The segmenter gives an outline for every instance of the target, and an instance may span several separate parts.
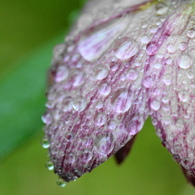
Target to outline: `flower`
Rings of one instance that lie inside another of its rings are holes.
[[[181,165],[188,180],[195,186],[195,63],[195,16],[194,12],[195,4],[193,0],[184,0],[149,1],[134,5],[126,1],[106,0],[89,2],[74,28],[64,44],[56,46],[49,76],[49,88],[47,94],[47,112],[42,118],[46,125],[45,130],[45,136],[49,143],[49,152],[51,160],[54,165],[54,171],[66,181],[71,181],[90,171],[113,155],[116,155],[117,162],[121,163],[127,155],[135,137],[142,128],[145,120],[150,116],[157,133],[163,144],[173,156],[176,161]]]

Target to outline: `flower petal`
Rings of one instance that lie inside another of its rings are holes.
[[[195,71],[195,43],[192,37],[192,31],[195,32],[195,28],[194,24],[195,20],[192,14],[192,7],[190,3],[180,4],[173,14],[168,17],[154,35],[151,42],[155,44],[154,48],[148,44],[147,48],[148,52],[147,61],[149,62],[145,74],[145,78],[149,77],[152,79],[153,85],[148,88],[148,98],[149,96],[148,104],[153,121],[153,123],[157,130],[157,134],[161,139],[164,145],[172,154],[175,160],[183,166],[187,170],[195,175],[195,103],[195,77],[194,79]]]

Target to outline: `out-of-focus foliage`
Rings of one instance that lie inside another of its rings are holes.
[[[178,166],[171,158],[167,151],[162,147],[160,142],[154,131],[149,120],[138,137],[129,158],[119,168],[112,159],[97,168],[91,173],[85,175],[76,182],[69,183],[66,188],[61,188],[55,185],[56,176],[44,168],[44,163],[47,159],[47,152],[42,149],[39,143],[42,132],[41,114],[44,112],[44,97],[46,82],[46,73],[51,61],[52,49],[57,43],[62,42],[73,17],[84,1],[74,0],[46,0],[40,1],[36,0],[32,1],[28,0],[8,0],[10,1],[0,0],[0,51],[1,55],[0,60],[0,158],[8,157],[0,163],[0,194],[5,195],[21,195],[34,194],[41,195],[45,194],[50,195],[56,194],[87,195],[129,194],[160,195],[190,195],[194,194],[193,188],[187,184]]]

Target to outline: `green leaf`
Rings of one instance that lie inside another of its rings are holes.
[[[45,93],[46,78],[47,70],[50,65],[51,57],[52,56],[51,52],[54,46],[58,43],[63,42],[64,34],[65,33],[61,33],[60,35],[50,42],[39,49],[33,54],[29,56],[29,59],[24,61],[17,65],[15,70],[10,73],[7,77],[3,78],[0,82],[0,144],[0,160],[4,157],[16,147],[20,144],[30,136],[38,131],[42,127],[41,116],[46,108],[44,108],[45,96],[44,91]]]

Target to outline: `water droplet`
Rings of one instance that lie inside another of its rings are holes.
[[[170,53],[175,53],[176,52],[176,48],[173,44],[169,43],[167,46],[167,51]]]
[[[157,43],[155,42],[151,42],[147,44],[146,49],[146,53],[151,56],[151,55],[155,55],[158,51],[159,48]]]
[[[108,156],[112,151],[114,147],[113,138],[112,133],[111,135],[103,134],[104,135],[100,135],[96,137],[95,141],[95,145],[98,153],[104,156]]]
[[[153,81],[151,77],[149,76],[145,78],[144,77],[143,84],[146,88],[149,88],[153,86]]]
[[[116,128],[117,126],[116,122],[114,121],[110,121],[108,125],[108,128],[112,130]]]
[[[95,123],[97,126],[101,126],[104,125],[107,119],[106,115],[103,113],[98,113],[97,115],[96,113],[95,119]]]
[[[71,100],[72,102],[72,97],[70,96],[68,96],[64,98],[62,102],[63,110],[64,112],[69,111],[72,109]]]
[[[49,148],[50,144],[49,145],[49,140],[45,137],[44,136],[41,140],[41,143],[42,147],[46,149]]]
[[[166,104],[169,102],[169,98],[166,96],[162,98],[162,102]]]
[[[151,110],[152,108],[155,112],[156,111],[160,109],[160,102],[156,100],[153,100],[150,105],[151,106]]]
[[[85,80],[85,76],[83,72],[79,71],[75,73],[74,74],[71,78],[72,85],[75,87],[77,87],[83,84]]]
[[[131,70],[127,73],[127,77],[128,79],[133,81],[137,79],[138,78],[138,74],[137,71],[133,70]]]
[[[54,167],[53,163],[49,160],[48,160],[45,165],[48,170],[53,170],[54,168]]]
[[[148,36],[142,36],[140,39],[140,41],[144,44],[148,44],[149,43],[149,39]]]
[[[189,79],[193,79],[195,75],[194,72],[192,72],[191,70],[187,72],[187,75]]]
[[[186,42],[182,42],[181,44],[180,42],[179,49],[183,51],[187,49],[187,43]]]
[[[54,59],[58,59],[57,60],[62,58],[63,54],[65,51],[66,45],[64,44],[60,44],[56,45],[53,51],[53,52]]]
[[[180,68],[185,69],[191,68],[190,67],[192,64],[192,57],[188,54],[183,54],[179,57],[178,62],[178,64]]]
[[[187,36],[192,39],[195,38],[195,30],[193,29],[189,29],[187,32]]]
[[[178,95],[179,99],[183,102],[187,102],[189,98],[189,93],[186,91],[179,91]]]
[[[66,185],[66,183],[63,179],[59,178],[58,178],[57,182],[56,182],[59,187],[65,187]]]
[[[55,77],[55,81],[58,82],[60,82],[64,80],[68,77],[69,73],[69,71],[67,67],[65,66],[59,66],[56,73]]]
[[[86,150],[81,154],[81,158],[83,162],[87,163],[91,160],[93,156],[91,151],[87,150]]]
[[[47,124],[45,125],[50,125],[52,122],[52,118],[50,114],[48,113],[46,113],[46,114],[42,116],[42,119],[43,123]]]
[[[102,95],[107,96],[111,91],[111,86],[106,83],[103,83],[99,88],[99,93]]]
[[[128,90],[124,89],[120,89],[113,93],[112,99],[111,101],[113,110],[114,110],[118,113],[123,113],[129,110],[132,104],[131,96],[128,92]]]
[[[80,112],[84,110],[86,108],[87,104],[86,100],[82,97],[81,96],[77,96],[77,97],[73,99],[71,103],[72,103],[72,107],[77,111],[81,111]]]
[[[80,53],[85,60],[90,61],[94,61],[101,57],[103,53],[107,51],[117,37],[127,28],[129,21],[129,17],[123,17],[119,18],[116,18],[100,24],[85,32],[81,38],[78,44],[78,48]]]
[[[102,65],[98,66],[100,65],[96,66],[96,68],[94,70],[94,74],[96,79],[98,80],[102,80],[107,77],[108,73],[108,68],[104,66],[100,66]]]
[[[166,3],[164,2],[158,2],[155,6],[156,11],[157,15],[163,15],[167,13],[168,11],[168,7]]]
[[[124,37],[120,38],[115,41],[114,48],[114,52],[116,57],[121,60],[128,60],[132,57],[135,56],[139,49],[138,43],[134,40],[128,37]]]
[[[73,140],[74,136],[74,134],[70,132],[66,132],[65,134],[65,138],[68,142],[69,141]]]
[[[159,69],[161,68],[161,64],[159,63],[155,63],[154,66],[154,68]]]
[[[65,163],[72,164],[74,163],[76,159],[74,154],[70,153],[67,158],[67,162],[66,160]]]
[[[165,75],[164,76],[162,79],[166,86],[167,84],[167,86],[171,85],[172,81],[171,79],[172,79],[171,75],[167,74]]]

